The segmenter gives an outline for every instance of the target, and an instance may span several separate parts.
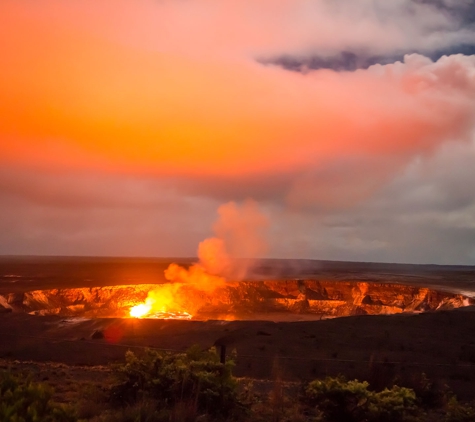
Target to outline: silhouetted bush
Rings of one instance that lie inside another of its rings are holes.
[[[418,374],[412,374],[408,377],[396,379],[396,383],[411,389],[415,392],[417,399],[417,404],[427,409],[442,408],[446,406],[449,400],[454,395],[447,386],[439,380],[432,380],[427,377],[425,373],[420,373]]]

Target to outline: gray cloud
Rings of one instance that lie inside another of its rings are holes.
[[[452,264],[471,264],[475,258],[475,191],[471,188],[475,175],[475,142],[443,146],[431,155],[416,157],[406,166],[401,169],[396,177],[372,193],[368,199],[343,207],[332,208],[308,207],[293,209],[286,206],[281,193],[260,202],[260,207],[271,219],[270,256],[288,258],[312,258],[342,260]],[[213,199],[214,191],[197,193],[194,197],[179,192],[174,195],[148,181],[131,177],[107,175],[101,182],[101,176],[95,174],[96,188],[87,191],[92,195],[79,206],[70,206],[70,200],[58,201],[58,196],[67,198],[75,193],[71,179],[56,191],[56,202],[40,201],[26,191],[24,195],[11,195],[3,191],[0,195],[2,206],[0,210],[0,254],[58,254],[160,256],[194,256],[199,242],[210,235],[217,208],[224,198],[222,191]],[[161,202],[148,198],[153,190],[144,189],[141,185],[156,186],[155,197],[162,197]],[[33,189],[40,188],[42,177],[37,176]],[[229,195],[237,196],[232,186],[228,186]],[[76,175],[79,184],[84,176]],[[122,191],[122,202],[116,193]],[[132,187],[126,191],[122,188],[127,185]],[[46,176],[45,185],[51,185]]]
[[[347,38],[348,34],[340,30],[334,34],[334,42],[323,41],[317,42],[303,51],[286,51],[276,55],[258,58],[263,64],[275,64],[292,71],[304,71],[320,69],[330,69],[338,71],[353,71],[357,69],[366,69],[375,64],[385,64],[403,61],[404,55],[417,53],[425,55],[435,61],[445,55],[458,54],[475,55],[475,1],[471,0],[462,1],[440,0],[409,0],[394,2],[381,0],[352,2],[348,0],[322,2],[328,6],[322,9],[328,18],[347,23],[348,27],[360,28],[360,24],[351,23],[351,18],[368,24],[367,34],[362,30],[353,38]],[[378,37],[384,40],[384,47],[379,44]],[[319,31],[315,29],[316,37]]]
[[[398,176],[367,200],[345,210],[326,212],[309,210],[282,214],[281,229],[276,230],[273,244],[278,244],[280,238],[286,238],[290,232],[296,233],[294,241],[281,249],[280,256],[332,259],[342,259],[360,261],[372,261],[453,264],[472,264],[475,259],[475,190],[471,188],[475,175],[475,142],[456,145],[445,145],[430,156],[417,157],[407,166],[401,170]]]

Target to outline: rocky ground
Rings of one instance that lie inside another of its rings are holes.
[[[107,318],[72,318],[53,315],[40,317],[21,312],[5,312],[0,315],[0,357],[5,365],[38,365],[44,369],[34,371],[51,380],[63,370],[69,373],[79,373],[98,380],[107,374],[90,369],[122,360],[127,349],[139,352],[145,347],[182,351],[192,345],[226,347],[226,354],[230,357],[235,349],[236,375],[261,379],[298,381],[342,373],[351,378],[356,377],[377,384],[391,378],[410,379],[425,373],[430,378],[449,385],[460,398],[473,399],[473,385],[475,378],[475,314],[472,305],[461,309],[435,311],[417,314],[379,315],[360,315],[317,321],[202,321],[174,321]],[[441,290],[473,294],[474,270],[469,268],[396,268],[377,267],[372,273],[368,268],[357,270],[325,270],[313,275],[315,281],[336,280],[371,284],[371,293],[359,287],[358,300],[370,306],[382,306],[374,286],[395,283],[413,284],[416,293],[431,286]],[[13,268],[3,263],[0,290],[1,295],[42,289],[87,288],[94,286],[107,286],[113,278],[111,270],[84,271],[78,275],[70,269],[59,271],[49,262],[49,267],[29,266],[22,274],[20,266]],[[143,283],[151,278],[150,268],[133,279],[134,269],[128,268],[124,277],[115,275],[119,285]],[[266,312],[265,318],[279,320]],[[58,364],[66,365],[67,369],[59,369]],[[308,288],[318,293],[317,287]],[[326,294],[332,294],[327,285]]]
[[[122,360],[126,350],[140,351],[144,346],[181,351],[194,344],[206,347],[225,345],[228,356],[236,353],[236,375],[255,378],[272,379],[276,377],[288,380],[301,380],[342,373],[347,376],[379,382],[386,378],[397,376],[401,378],[410,377],[423,372],[431,378],[447,384],[461,397],[472,395],[475,376],[475,314],[473,307],[458,310],[410,315],[376,316],[355,316],[322,321],[289,322],[251,321],[179,321],[119,319],[69,320],[54,316],[36,317],[25,314],[3,314],[0,319],[0,358],[23,361],[33,360],[43,362],[52,361],[72,365],[86,366],[105,365]]]

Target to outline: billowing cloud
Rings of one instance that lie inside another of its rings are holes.
[[[231,202],[221,205],[218,209],[219,217],[213,226],[214,236],[205,239],[199,243],[197,254],[198,262],[192,264],[188,269],[173,263],[165,270],[165,276],[168,280],[189,283],[202,290],[214,289],[228,280],[238,280],[246,277],[255,260],[262,257],[268,248],[266,237],[266,230],[268,226],[268,217],[260,211],[257,204],[253,201],[248,199],[241,205]]]
[[[301,213],[302,221],[317,216],[322,226],[326,214],[353,213],[380,197],[416,158],[425,162],[448,145],[467,145],[475,127],[475,56],[453,54],[433,60],[435,52],[473,45],[474,28],[470,12],[474,2],[426,1],[256,1],[215,0],[193,1],[96,1],[92,2],[41,0],[27,5],[7,0],[0,5],[0,15],[9,17],[0,29],[0,53],[4,64],[0,69],[0,190],[6,222],[21,216],[22,222],[10,225],[6,251],[18,232],[40,233],[45,245],[62,236],[69,239],[90,233],[80,249],[81,253],[101,234],[105,246],[127,243],[118,238],[135,237],[143,240],[139,250],[154,253],[165,249],[147,237],[147,227],[158,227],[153,218],[154,209],[168,224],[167,228],[150,231],[168,241],[172,250],[189,254],[206,229],[173,239],[173,221],[189,221],[189,227],[206,226],[219,203],[253,197],[275,213]],[[297,73],[276,64],[274,58],[288,56],[304,62],[307,56],[331,63],[350,51],[356,61],[385,56],[384,62],[350,72],[298,66]],[[200,204],[200,214],[192,218],[186,216],[194,204]],[[27,251],[37,251],[39,242],[27,239],[23,242],[36,245]],[[388,242],[385,238],[372,243],[375,249]],[[73,216],[73,211],[81,209],[81,216]],[[403,58],[394,63],[387,57]],[[48,252],[62,249],[48,246]]]

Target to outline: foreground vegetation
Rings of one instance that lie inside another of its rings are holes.
[[[81,398],[71,403],[58,403],[54,398],[52,389],[43,382],[33,382],[31,377],[12,375],[11,371],[0,372],[0,422],[66,422],[79,421],[102,422],[210,422],[214,421],[289,422],[311,421],[316,422],[393,422],[416,421],[462,422],[475,421],[475,405],[468,403],[461,403],[443,386],[438,386],[422,375],[403,386],[394,384],[374,390],[367,381],[347,380],[342,376],[315,380],[309,383],[300,385],[284,383],[276,379],[270,388],[264,388],[256,382],[235,379],[232,374],[233,361],[221,364],[215,350],[201,350],[196,346],[184,353],[174,354],[148,350],[138,356],[130,351],[126,353],[125,362],[113,368],[114,381],[100,385],[82,385],[76,396]],[[75,384],[71,383],[68,388],[75,389]]]
[[[4,372],[0,374],[0,421],[5,422],[72,422],[78,420],[72,407],[67,406],[56,403],[52,400],[52,390],[47,385],[32,382],[30,378],[22,379],[13,376],[9,373]]]

